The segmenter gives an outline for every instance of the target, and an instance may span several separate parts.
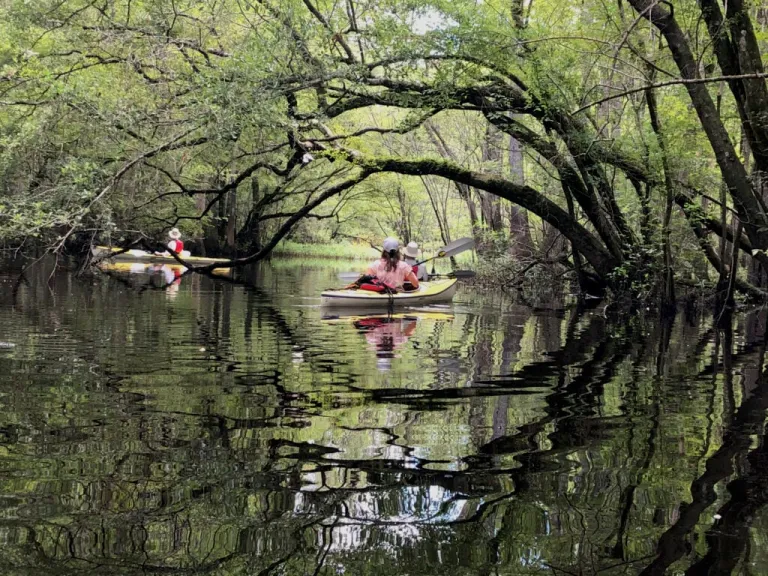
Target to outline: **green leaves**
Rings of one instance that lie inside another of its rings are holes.
[[[513,14],[508,0],[356,0],[350,3],[314,0],[203,3],[184,0],[107,0],[103,3],[9,0],[0,6],[0,182],[9,225],[0,230],[0,242],[21,241],[25,232],[74,223],[78,229],[153,236],[178,223],[201,235],[221,237],[232,221],[237,234],[252,234],[254,217],[266,238],[315,196],[358,169],[347,161],[359,152],[376,165],[376,157],[441,159],[530,185],[558,207],[565,207],[561,169],[567,166],[572,183],[586,189],[576,201],[575,218],[584,224],[584,197],[599,194],[586,227],[593,234],[597,211],[623,212],[636,234],[641,214],[654,227],[661,219],[656,187],[641,201],[628,177],[661,183],[661,152],[649,126],[642,91],[571,114],[588,103],[648,84],[652,77],[676,66],[651,27],[620,3],[540,0]],[[482,229],[482,214],[471,222],[469,209],[482,212],[484,200],[473,189],[434,177],[384,175],[374,180],[380,189],[357,186],[322,218],[300,224],[303,236],[323,241],[344,233],[354,236],[408,228],[402,222],[417,222],[418,234],[431,240]],[[717,189],[721,180],[708,143],[683,87],[671,86],[655,91],[671,157],[666,159],[676,178],[702,189]],[[512,118],[547,147],[488,137],[488,118]],[[721,113],[736,142],[741,130],[734,101],[722,90]],[[675,239],[683,255],[691,240],[688,228],[677,226]],[[694,27],[686,31],[707,47],[705,27]],[[698,14],[694,5],[678,8],[682,20]],[[442,139],[423,128],[428,116]],[[318,160],[307,165],[298,161],[306,152]],[[714,61],[707,48],[701,48],[702,63]],[[138,158],[125,173],[120,168]]]

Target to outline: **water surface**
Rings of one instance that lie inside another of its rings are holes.
[[[3,574],[212,574],[216,575],[583,574],[768,574],[767,460],[764,433],[768,393],[763,377],[765,314],[740,316],[731,330],[715,330],[710,318],[606,318],[603,308],[531,311],[503,296],[462,288],[453,306],[414,310],[392,317],[324,317],[317,292],[337,284],[334,266],[307,267],[284,259],[256,270],[253,288],[205,278],[131,274],[85,278],[41,268],[13,297],[13,275],[0,276],[0,566]]]

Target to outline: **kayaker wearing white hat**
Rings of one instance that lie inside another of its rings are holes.
[[[180,254],[183,250],[183,242],[179,239],[181,238],[181,234],[178,228],[174,228],[169,231],[168,235],[172,239],[167,245],[168,248],[173,251]]]
[[[408,244],[404,250],[405,257],[404,262],[410,266],[411,266],[419,281],[428,281],[428,274],[426,265],[422,263],[418,263],[417,259],[419,251],[419,247],[417,243],[412,241],[408,243]]]
[[[411,267],[400,259],[400,254],[399,250],[400,244],[398,240],[391,237],[384,239],[382,255],[380,259],[370,265],[367,271],[368,275],[376,277],[380,281],[398,290],[402,290],[406,282],[412,284],[413,288],[418,288],[419,282]]]
[[[183,241],[180,240],[181,236],[181,232],[177,228],[173,228],[167,233],[171,239],[167,244],[167,248],[175,252],[181,257],[186,258],[190,256],[190,252],[184,250],[184,246]],[[166,256],[170,255],[168,251],[163,252],[155,252],[156,255]]]

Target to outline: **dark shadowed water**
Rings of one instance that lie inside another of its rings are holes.
[[[338,283],[333,266],[309,268],[288,260],[259,269],[254,289],[198,277],[186,277],[168,290],[146,289],[164,282],[162,274],[79,279],[69,273],[39,269],[13,299],[11,275],[0,276],[0,573],[12,575],[62,574],[369,575],[665,574],[768,574],[768,459],[765,432],[768,386],[763,379],[765,314],[737,317],[732,330],[715,331],[711,319],[604,318],[602,306],[590,311],[532,312],[497,294],[479,294],[463,287],[452,306],[388,318],[323,318],[317,292]]]

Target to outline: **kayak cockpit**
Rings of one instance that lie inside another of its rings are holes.
[[[453,278],[428,282],[422,282],[417,290],[406,292],[399,292],[395,294],[386,294],[356,289],[345,289],[324,291],[321,295],[321,304],[326,307],[366,307],[371,306],[376,307],[409,306],[451,302],[457,290],[457,280]]]

